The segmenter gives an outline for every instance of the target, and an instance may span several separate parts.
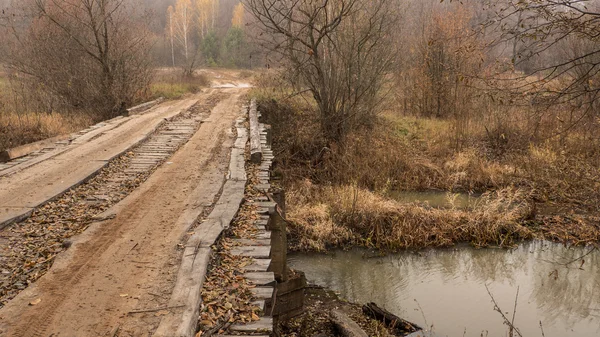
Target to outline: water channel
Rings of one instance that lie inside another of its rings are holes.
[[[515,323],[523,337],[542,337],[540,322],[546,337],[563,337],[567,336],[588,337],[600,336],[600,253],[597,249],[585,256],[583,266],[581,260],[565,265],[569,262],[589,252],[590,248],[569,249],[562,245],[539,241],[534,241],[510,250],[498,249],[475,249],[468,247],[407,252],[381,257],[373,257],[374,253],[366,250],[338,251],[328,255],[314,254],[292,254],[289,258],[290,266],[305,272],[309,282],[330,288],[348,300],[359,303],[374,302],[403,318],[423,326],[433,326],[434,335],[455,337],[506,336],[508,330],[500,314],[496,312],[486,286],[506,316],[512,319],[516,294],[519,289]]]
[[[414,203],[425,206],[436,208],[447,208],[468,209],[474,207],[480,199],[480,195],[461,193],[448,193],[444,191],[390,191],[387,196],[395,200],[405,203]]]

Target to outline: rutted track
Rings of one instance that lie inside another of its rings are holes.
[[[180,100],[168,102],[152,109],[144,114],[121,118],[89,130],[65,144],[59,145],[49,150],[31,158],[24,157],[22,162],[2,171],[0,175],[0,229],[14,222],[22,221],[31,215],[33,210],[58,197],[75,186],[87,181],[109,163],[146,139],[161,126],[165,119],[169,120],[190,108],[198,102],[198,98],[188,98]],[[207,96],[203,94],[197,97]]]
[[[0,298],[0,308],[22,290],[45,274],[52,264],[56,255],[71,245],[69,238],[84,231],[93,221],[98,220],[96,216],[124,198],[148,178],[150,174],[179,148],[188,141],[208,115],[222,95],[214,94],[201,103],[197,104],[187,111],[170,120],[165,121],[161,127],[143,143],[110,163],[88,182],[72,189],[61,197],[35,210],[30,218],[22,223],[13,225],[0,233]]]
[[[45,207],[58,207],[71,213],[64,218],[52,219],[53,224],[36,224],[46,227],[79,227],[70,234],[80,232],[89,225],[89,229],[75,238],[70,248],[57,259],[48,273],[9,302],[0,311],[0,336],[91,336],[108,334],[112,336],[148,335],[160,322],[160,309],[142,317],[135,313],[140,309],[165,307],[171,293],[181,252],[176,249],[193,223],[211,207],[223,184],[228,169],[230,149],[233,145],[232,125],[239,112],[238,102],[243,89],[226,89],[219,102],[206,120],[192,112],[172,121],[146,142],[114,163],[113,172],[99,175],[77,189],[88,187],[79,194],[67,194]],[[105,186],[116,186],[116,191],[132,179],[139,185],[144,178],[183,143],[182,147],[150,176],[147,181],[125,198],[104,190]],[[96,219],[84,217],[88,223],[82,227],[79,220],[72,222],[70,217],[92,210],[86,207],[84,212],[79,207],[95,206]],[[61,241],[55,239],[54,249],[62,250]],[[86,195],[95,195],[90,200],[78,198]],[[196,124],[200,124],[198,131],[194,132]],[[63,207],[60,200],[69,204]],[[39,241],[51,241],[47,237]],[[196,230],[202,230],[201,223]]]

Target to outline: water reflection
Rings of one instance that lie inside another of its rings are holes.
[[[512,313],[517,287],[520,287],[516,323],[525,337],[542,336],[539,322],[542,322],[546,337],[581,336],[600,336],[600,253],[596,251],[586,257],[582,267],[580,261],[568,265],[564,264],[586,253],[589,249],[567,249],[560,245],[538,242],[532,242],[511,250],[489,249],[477,250],[466,247],[444,250],[431,250],[419,253],[411,252],[385,257],[368,257],[369,251],[338,252],[333,255],[292,255],[289,263],[295,268],[305,271],[310,281],[334,289],[350,300],[358,302],[373,301],[393,312],[420,325],[432,325],[439,336],[463,336],[466,327],[466,336],[480,336],[482,331],[489,331],[489,336],[506,336],[506,329],[500,315],[493,310],[493,305],[485,288],[486,283],[504,312]]]
[[[448,193],[444,191],[389,191],[388,197],[404,203],[415,203],[436,208],[450,208],[454,207],[460,209],[473,208],[480,199],[479,195],[460,193]]]

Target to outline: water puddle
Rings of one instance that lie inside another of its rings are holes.
[[[435,208],[450,208],[454,207],[460,209],[464,209],[473,208],[479,199],[479,196],[465,193],[449,193],[442,191],[423,191],[419,192],[409,191],[392,191],[387,195],[392,199],[405,203],[415,203]]]
[[[338,292],[345,298],[358,303],[375,302],[401,317],[423,326],[432,326],[436,336],[479,336],[507,336],[507,326],[503,324],[502,316],[496,311],[487,290],[486,285],[505,315],[511,320],[518,287],[519,291],[515,322],[523,337],[542,336],[540,321],[543,327],[545,337],[586,336],[600,336],[600,253],[597,249],[584,258],[585,262],[566,263],[589,252],[590,248],[568,249],[561,245],[538,241],[525,244],[513,250],[487,249],[477,250],[467,247],[419,252],[407,252],[384,257],[370,257],[371,252],[360,250],[340,252],[330,255],[302,255],[296,254],[289,256],[289,266],[305,272],[310,282],[327,287]]]

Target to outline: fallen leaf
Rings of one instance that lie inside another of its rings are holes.
[[[41,298],[39,298],[29,303],[29,305],[34,306],[40,303],[41,302]]]

